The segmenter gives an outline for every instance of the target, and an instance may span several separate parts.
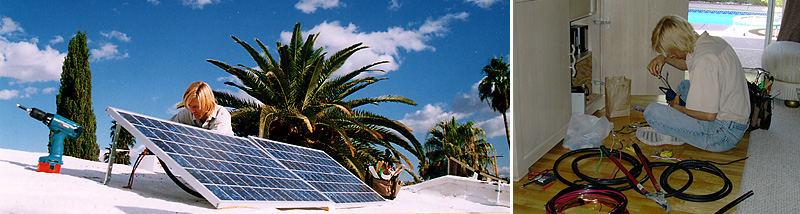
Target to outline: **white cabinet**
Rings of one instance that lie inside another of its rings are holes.
[[[671,14],[677,15],[687,18],[688,12],[688,0],[598,0],[598,13],[588,19],[608,21],[608,23],[590,26],[589,32],[600,32],[599,35],[593,35],[591,39],[598,42],[590,42],[593,55],[593,79],[603,81],[605,77],[624,76],[631,79],[631,95],[657,95],[663,93],[657,88],[663,84],[656,78],[649,74],[645,67],[656,54],[651,48],[651,36],[653,28],[663,16]],[[665,69],[670,75],[669,82],[675,87],[684,77],[684,72],[667,65]]]
[[[569,0],[569,8],[570,20],[575,20],[586,17],[590,15],[594,12],[595,0]]]
[[[514,180],[520,179],[528,172],[528,168],[551,149],[555,145],[564,138],[571,113],[569,55],[569,1],[559,0],[537,0],[533,1],[518,1],[514,2],[512,23],[513,29],[513,47],[511,79],[512,83],[511,108],[512,108],[511,135],[513,154],[512,164],[513,172],[512,176]]]

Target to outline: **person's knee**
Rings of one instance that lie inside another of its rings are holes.
[[[688,87],[686,88],[690,87],[690,81],[688,80],[683,80],[679,83],[678,87]]]
[[[650,121],[650,120],[655,118],[659,111],[661,111],[660,108],[663,107],[659,104],[655,103],[651,103],[646,107],[644,113],[643,111],[643,115],[646,121]]]

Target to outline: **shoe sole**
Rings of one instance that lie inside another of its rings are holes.
[[[636,133],[636,137],[642,142],[648,145],[654,146],[667,145],[681,145],[685,143],[676,138],[672,136],[661,134],[654,130],[655,129],[649,128],[651,129],[638,130]]]

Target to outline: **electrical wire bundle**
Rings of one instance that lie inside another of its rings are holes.
[[[582,184],[568,187],[561,191],[548,201],[545,207],[547,214],[559,214],[568,209],[587,204],[598,203],[613,208],[608,214],[627,214],[629,213],[627,209],[628,201],[626,196],[617,190],[601,185]]]
[[[675,163],[661,162],[656,162],[650,163],[650,167],[667,167],[662,173],[659,180],[662,188],[666,193],[665,197],[669,197],[674,196],[684,200],[696,202],[706,202],[719,200],[727,196],[732,190],[732,183],[722,170],[714,165],[726,165],[747,159],[747,157],[726,163],[720,163],[711,161],[691,160],[686,160]],[[575,183],[583,181],[596,186],[607,186],[625,184],[629,185],[613,188],[617,191],[624,191],[633,187],[625,177],[610,179],[605,179],[593,178],[579,171],[578,163],[585,159],[595,157],[603,157],[599,148],[588,148],[570,151],[558,158],[555,162],[552,171],[556,176],[558,180],[566,184],[571,187],[582,186]],[[723,185],[721,189],[710,194],[702,195],[695,195],[684,192],[691,186],[693,180],[693,175],[691,170],[702,171],[720,177],[723,181]],[[634,157],[626,153],[616,150],[611,153],[612,158],[627,162],[633,166],[629,171],[634,177],[638,177],[642,171],[642,164]],[[568,181],[560,174],[558,168],[559,164],[567,158],[579,154],[584,154],[574,158],[571,165],[574,174],[581,179],[577,181]],[[669,177],[678,170],[682,170],[687,174],[688,178],[687,182],[682,187],[675,189],[669,182]],[[650,178],[646,174],[638,183],[646,182]]]
[[[592,157],[601,157],[601,152],[599,148],[585,148],[571,151],[563,155],[556,160],[552,169],[553,174],[555,174],[557,179],[563,183],[567,184],[569,186],[576,186],[578,181],[585,181],[592,184],[610,186],[624,184],[628,184],[627,178],[621,177],[622,178],[604,179],[592,178],[580,172],[578,168],[578,162],[584,159]],[[574,159],[572,163],[572,171],[581,179],[574,182],[565,179],[559,172],[558,168],[561,162],[567,158],[574,155],[588,153]],[[642,166],[636,158],[624,152],[622,153],[615,153],[612,155],[618,155],[614,158],[622,157],[621,160],[629,163],[634,167],[628,171],[634,176],[637,177],[642,173]],[[624,191],[632,188],[631,184],[614,188],[619,191]],[[644,176],[639,182],[645,182],[648,178],[648,176]]]

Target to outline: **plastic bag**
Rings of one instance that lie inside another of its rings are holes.
[[[609,122],[605,117],[596,117],[591,115],[579,114],[573,114],[568,125],[567,135],[564,139],[562,146],[572,150],[587,148],[599,147],[613,128],[613,123]]]

